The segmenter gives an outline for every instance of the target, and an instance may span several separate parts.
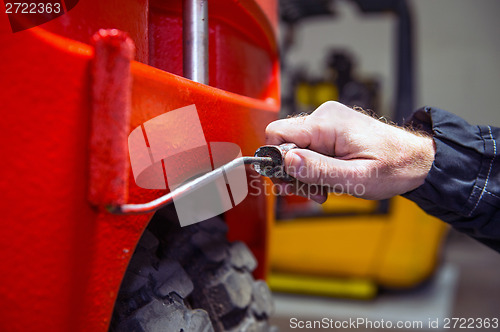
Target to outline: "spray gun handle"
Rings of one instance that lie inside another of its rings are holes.
[[[284,169],[284,162],[286,153],[292,149],[298,148],[295,144],[291,143],[286,143],[279,145],[266,145],[259,148],[255,153],[255,157],[267,157],[271,158],[272,162],[262,162],[253,164],[255,170],[260,174],[267,177],[273,178],[277,178],[285,181],[290,182],[294,180],[294,178],[287,174]]]

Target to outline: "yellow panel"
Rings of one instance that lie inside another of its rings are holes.
[[[411,287],[425,280],[433,271],[436,264],[441,241],[446,229],[444,223],[426,214],[413,203],[401,197],[391,199],[389,215],[365,215],[349,217],[320,217],[296,219],[288,221],[278,221],[272,230],[270,248],[270,262],[272,271],[277,272],[305,274],[320,276],[367,278],[387,287]],[[366,209],[362,202],[360,209]],[[340,204],[340,197],[338,202],[332,204]]]
[[[309,276],[273,273],[268,276],[267,282],[273,291],[311,294],[316,295],[322,295],[338,297],[346,297],[362,299],[371,299],[377,294],[377,285],[372,281],[365,279],[359,279],[345,278],[341,279],[313,277]]]
[[[340,195],[335,193],[330,193],[326,202],[321,205],[321,207],[324,213],[345,213],[354,211],[358,213],[366,213],[373,212],[377,208],[378,202],[371,200],[365,200],[344,194]]]
[[[381,254],[377,264],[377,280],[379,284],[389,287],[399,288],[400,287],[411,287],[423,281],[432,274],[437,263],[438,255],[442,241],[441,241],[447,229],[447,225],[443,222],[435,218],[428,215],[414,203],[399,196],[394,203],[393,215],[391,217],[391,226],[390,233],[386,238],[386,246],[385,251]]]
[[[271,253],[271,266],[273,271],[283,271],[301,273],[309,273],[317,275],[339,275],[363,277],[371,274],[370,266],[379,247],[385,224],[384,218],[380,216],[371,216],[370,222],[360,221],[358,217],[296,219],[292,221],[281,221],[277,223],[271,235],[270,249]]]
[[[310,106],[311,104],[311,88],[308,84],[304,83],[299,83],[296,88],[295,95],[296,100],[298,104],[304,107]]]
[[[311,87],[312,97],[311,104],[316,107],[317,107],[325,102],[333,100],[338,100],[339,96],[337,86],[331,83],[327,82],[321,82]]]

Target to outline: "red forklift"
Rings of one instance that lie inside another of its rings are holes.
[[[227,331],[272,330],[267,321],[273,309],[269,290],[262,280],[266,275],[269,222],[271,218],[271,198],[252,192],[236,207],[207,221],[186,227],[179,226],[175,209],[167,207],[156,212],[117,215],[109,211],[109,206],[149,202],[168,193],[169,189],[144,189],[137,185],[132,174],[127,143],[127,135],[150,119],[194,103],[207,142],[230,142],[238,145],[243,155],[252,155],[265,141],[264,132],[266,125],[277,118],[280,107],[279,64],[277,41],[277,2],[273,0],[108,0],[37,1],[37,6],[5,2],[5,8],[0,15],[0,82],[2,98],[2,207],[0,251],[3,263],[0,279],[0,331]],[[191,163],[178,159],[177,170],[181,173],[190,171]],[[258,190],[268,180],[259,177],[249,190]],[[190,143],[187,135],[182,143]]]

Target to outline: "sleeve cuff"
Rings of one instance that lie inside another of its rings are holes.
[[[413,114],[409,122],[415,128],[429,132],[433,136],[436,146],[435,160],[425,180],[424,184],[414,190],[402,195],[416,203],[428,213],[448,222],[463,220],[464,217],[470,217],[476,212],[484,186],[493,162],[493,148],[494,140],[485,139],[488,134],[488,127],[472,126],[459,117],[450,113],[436,108],[424,107]]]

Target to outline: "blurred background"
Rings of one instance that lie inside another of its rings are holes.
[[[473,124],[500,125],[500,112],[497,107],[500,82],[500,24],[497,19],[500,8],[498,0],[418,0],[396,1],[330,0],[284,0],[280,2],[282,62],[282,117],[312,111],[324,101],[338,100],[350,106],[360,106],[401,124],[414,110],[425,105],[441,108],[457,114]],[[276,222],[271,241],[271,274],[269,282],[275,293],[277,314],[274,322],[284,331],[290,330],[290,319],[317,320],[326,317],[339,320],[362,317],[372,319],[428,321],[447,317],[484,318],[500,317],[500,255],[473,240],[446,227],[440,222],[423,214],[415,205],[400,198],[378,202],[366,202],[348,197],[336,196],[322,206],[294,197],[278,198]]]

